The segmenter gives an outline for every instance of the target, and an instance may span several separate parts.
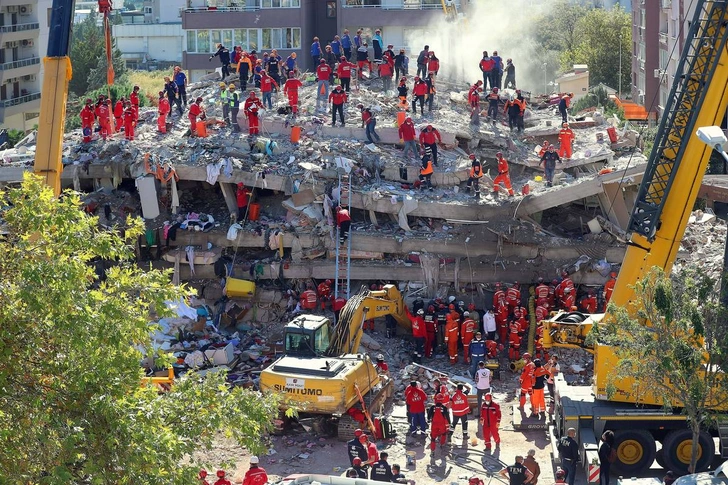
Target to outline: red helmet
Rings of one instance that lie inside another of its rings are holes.
[[[85,104],[92,104],[93,102],[94,101],[90,98],[88,98],[85,100]]]
[[[359,437],[363,434],[363,431],[360,429],[356,429],[354,433],[354,436],[358,438]]]
[[[556,285],[558,284],[558,280],[557,279],[553,279],[551,283],[551,284]]]
[[[325,283],[328,285],[331,285],[333,283],[331,279],[327,279],[326,281],[325,279]]]
[[[435,310],[434,306],[433,305],[429,305],[428,308],[428,312],[434,312]]]
[[[527,352],[523,354],[523,359],[530,359],[531,357],[530,353]]]
[[[519,282],[518,281],[514,281],[514,285],[512,286],[517,287],[519,286]]]
[[[359,435],[359,441],[362,443],[364,443],[368,441],[368,438],[366,434],[362,433],[360,437]]]
[[[477,477],[471,477],[469,480],[469,484],[472,485],[477,485],[480,483],[480,479]]]
[[[617,277],[617,273],[615,272],[611,272],[610,275],[610,277],[615,278]]]
[[[435,403],[440,404],[441,404],[445,402],[445,398],[443,394],[439,393],[435,395]]]
[[[477,159],[476,158],[475,154],[470,154],[469,157],[469,159],[473,160]]]
[[[475,308],[476,308],[474,303],[470,303],[468,306],[468,310],[473,311],[471,310],[475,310]]]
[[[490,393],[486,393],[485,395],[485,399],[488,400],[492,400],[492,394]]]
[[[326,60],[324,59],[320,59],[320,64],[325,64],[326,62]]]
[[[222,478],[224,478],[226,474],[227,473],[223,470],[218,470],[216,473],[217,477]]]
[[[496,288],[500,288],[501,287],[501,283],[500,282],[496,282]]]
[[[362,463],[362,462],[361,458],[357,457],[356,457],[352,459],[352,464],[356,466],[358,465],[359,467]]]
[[[503,156],[502,151],[501,153],[500,151],[496,153],[496,157],[501,158]]]
[[[415,76],[414,79],[415,80],[420,80],[420,77],[419,76]]]
[[[561,277],[564,278],[565,278],[569,275],[568,274],[566,271],[562,271],[561,273]]]
[[[558,468],[555,473],[555,478],[560,479],[564,479],[566,475],[565,471],[563,469],[559,468]]]
[[[448,308],[451,310],[455,310],[455,308],[456,308],[454,304],[450,304]]]
[[[443,304],[440,304],[439,307],[440,310],[444,309],[447,307]]]
[[[370,290],[375,291],[377,290],[378,286],[376,284],[372,284],[371,286],[370,284]]]
[[[198,474],[198,478],[201,479],[202,479],[206,478],[208,473],[205,469],[201,469]]]

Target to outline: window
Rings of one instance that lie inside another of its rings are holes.
[[[261,4],[262,8],[300,8],[300,0],[262,0]]]
[[[211,52],[210,41],[210,32],[207,30],[200,30],[195,32],[198,34],[196,35],[197,39],[197,52],[203,53],[207,53]]]
[[[216,49],[217,44],[222,43],[222,38],[221,31],[217,30],[211,30],[210,33],[211,46],[212,46]]]
[[[239,45],[246,51],[265,49],[301,49],[301,28],[268,28],[266,29],[202,30],[186,30],[186,52],[191,53],[210,53],[216,51],[216,44],[221,43],[232,50],[233,46]]]
[[[261,49],[301,49],[300,28],[264,28],[262,30]]]
[[[231,30],[223,30],[222,33],[222,41],[223,45],[230,48],[233,44],[233,31]]]
[[[197,37],[197,32],[193,30],[190,30],[186,32],[187,36],[187,45],[186,49],[188,53],[193,53],[197,52],[197,47],[196,43]]]
[[[144,13],[147,14],[152,14],[152,7],[144,7]]]
[[[326,8],[326,17],[329,18],[336,18],[337,16],[337,12],[336,1],[327,1]]]

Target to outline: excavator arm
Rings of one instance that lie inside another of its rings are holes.
[[[366,320],[389,315],[395,318],[399,325],[411,329],[411,323],[406,313],[405,305],[402,295],[396,287],[391,285],[385,285],[382,290],[371,291],[364,287],[348,301],[341,311],[328,349],[326,354],[330,356],[338,356],[351,353],[357,353],[363,333],[363,324]]]

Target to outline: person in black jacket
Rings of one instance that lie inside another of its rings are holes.
[[[612,452],[614,444],[614,434],[612,430],[608,430],[603,433],[601,438],[602,442],[601,446],[599,448],[598,453],[600,464],[600,472],[599,477],[600,485],[609,485],[610,468],[611,466],[610,456]]]
[[[362,429],[357,429],[354,434],[354,439],[347,441],[347,450],[350,462],[353,467],[355,458],[360,458],[360,465],[362,460],[367,460],[367,450],[365,446],[361,443],[359,438],[363,433]]]
[[[390,466],[387,462],[388,454],[389,453],[383,452],[380,455],[380,460],[373,464],[371,471],[370,479],[374,481],[388,482],[392,482],[392,471]]]
[[[230,59],[230,53],[228,49],[221,44],[217,44],[217,50],[211,57],[210,55],[209,61],[212,61],[213,58],[219,56],[222,67],[222,79],[224,80],[230,75],[229,68],[231,60]]]
[[[567,431],[567,436],[562,437],[559,441],[558,446],[558,450],[560,454],[563,468],[567,473],[567,483],[570,485],[574,485],[575,482],[576,466],[579,459],[579,446],[575,439],[576,433],[575,428],[569,428]]]

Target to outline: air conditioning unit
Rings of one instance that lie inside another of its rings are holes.
[[[26,16],[31,14],[32,12],[32,6],[28,5],[24,5],[19,7],[19,12],[21,16]]]
[[[30,75],[23,76],[23,80],[26,81],[33,82],[37,80],[36,75],[32,74]]]
[[[659,69],[654,69],[654,74],[653,74],[655,78],[660,78],[662,74],[661,70]]]
[[[34,41],[29,39],[25,39],[27,40],[23,40],[22,43],[23,47],[33,47],[34,45]]]

